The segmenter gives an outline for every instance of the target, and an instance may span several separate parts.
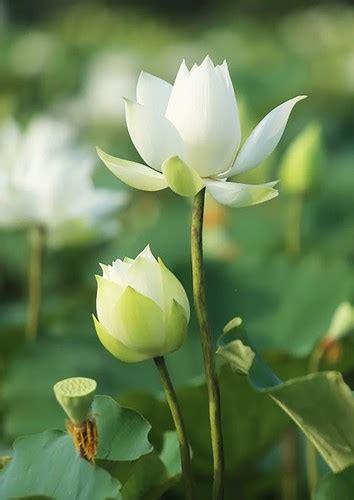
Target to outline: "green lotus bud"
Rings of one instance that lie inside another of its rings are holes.
[[[81,377],[75,377],[71,378],[65,379],[56,383],[53,388],[57,402],[61,405],[71,422],[78,425],[83,423],[89,417],[91,405],[93,401],[97,385],[96,381],[92,379]]]
[[[102,264],[103,276],[97,276],[98,287],[97,294],[97,320],[94,316],[94,322],[99,339],[107,350],[117,358],[125,362],[136,362],[164,355],[178,349],[184,341],[190,314],[189,302],[183,287],[176,277],[167,269],[160,259],[156,261],[148,246],[139,254],[135,260],[127,258],[123,261],[118,259],[108,266]]]
[[[292,194],[305,194],[315,187],[319,179],[320,169],[323,165],[325,158],[323,147],[321,141],[321,127],[317,124],[309,124],[295,139],[287,149],[281,163],[280,172],[280,180],[283,188]]]
[[[354,328],[354,309],[349,302],[344,302],[339,305],[335,311],[331,321],[330,326],[326,338],[333,340],[338,340],[347,334],[351,330]]]

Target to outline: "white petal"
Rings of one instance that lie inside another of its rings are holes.
[[[119,285],[123,288],[127,286],[127,280],[130,264],[120,259],[116,259],[111,265],[106,265],[100,264],[103,271],[103,277]]]
[[[146,106],[164,115],[166,110],[172,89],[172,85],[164,80],[143,71],[142,71],[139,77],[137,85],[137,102]]]
[[[98,319],[108,331],[112,332],[115,330],[114,326],[115,326],[112,322],[111,314],[113,309],[117,302],[123,290],[117,283],[105,278],[106,277],[96,276],[97,282],[97,290],[96,303],[97,317]]]
[[[99,156],[112,173],[125,183],[134,188],[146,191],[157,191],[167,187],[167,182],[162,174],[142,164],[125,160],[109,155],[99,148],[96,149]]]
[[[175,81],[173,85],[173,92],[177,87],[178,89],[178,86],[183,84],[184,80],[188,78],[190,73],[187,66],[186,65],[185,60],[183,60],[180,66],[176,76]],[[192,71],[193,70],[198,66],[194,64],[194,65],[191,70]]]
[[[137,257],[135,260],[139,258],[140,257],[146,259],[146,260],[156,264],[158,262],[151,251],[150,244],[148,244],[144,249]]]
[[[268,183],[259,185],[252,185],[230,182],[226,182],[214,180],[206,180],[207,191],[220,203],[231,207],[244,207],[264,202],[270,200],[278,195],[278,191],[274,187],[278,181]]]
[[[296,103],[307,97],[305,96],[298,96],[283,103],[267,114],[255,128],[250,135],[241,149],[237,157],[233,168],[227,173],[227,177],[246,171],[255,167],[267,158],[273,151],[278,144],[282,136],[290,114]]]
[[[160,276],[160,268],[158,263],[154,257],[149,257],[149,250],[145,250],[140,254],[139,254],[129,268],[126,277],[126,283],[141,294],[148,297],[161,306],[163,303],[161,277]]]
[[[227,87],[233,89],[233,87],[229,72],[228,66],[226,60],[224,60],[222,64],[215,67],[216,71],[218,71],[224,80],[225,83]]]
[[[178,78],[173,88],[166,112],[166,116],[176,127],[180,134],[186,147],[187,163],[203,177],[215,175],[228,169],[232,165],[240,140],[240,131],[238,114],[235,96],[232,88],[228,88],[220,68],[216,69],[210,59],[206,58],[200,66],[196,68],[187,75],[184,72],[182,77]]]
[[[185,158],[183,143],[180,136],[176,129],[170,121],[153,109],[132,101],[125,99],[126,119],[128,130],[133,143],[140,155],[147,164],[153,168],[160,170],[163,162],[166,158],[177,155]]]

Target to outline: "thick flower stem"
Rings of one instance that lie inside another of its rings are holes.
[[[184,421],[174,388],[163,357],[155,357],[154,361],[159,372],[162,384],[175,426],[178,438],[181,458],[182,472],[185,484],[185,496],[186,500],[193,500],[194,494],[192,471],[190,453],[190,449],[187,437]]]
[[[209,414],[214,467],[213,500],[222,500],[224,493],[223,479],[224,473],[224,458],[221,415],[220,392],[214,357],[214,350],[208,324],[205,300],[205,288],[203,262],[203,237],[202,239],[205,195],[205,189],[203,189],[194,198],[192,213],[191,239],[192,270],[194,305],[195,309],[200,331],[209,400]]]
[[[33,340],[37,337],[38,331],[39,320],[41,300],[41,286],[42,264],[43,254],[45,242],[45,230],[41,227],[33,227],[30,232],[30,239],[31,251],[28,276],[28,307],[26,331],[26,336],[29,340]]]

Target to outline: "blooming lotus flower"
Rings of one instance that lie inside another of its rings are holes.
[[[168,270],[160,259],[156,261],[148,246],[134,259],[125,258],[122,262],[119,258],[110,265],[101,265],[103,272],[103,276],[97,276],[98,289],[97,294],[97,320],[94,316],[95,326],[99,339],[107,350],[117,358],[126,362],[136,362],[164,355],[178,349],[184,341],[190,314],[189,302],[183,287],[176,277]]]
[[[46,117],[40,117],[32,121],[26,131],[22,132],[13,121],[5,122],[0,128],[0,226],[30,226],[37,225],[45,228],[49,234],[49,238],[55,240],[58,233],[67,237],[71,226],[76,233],[80,230],[82,234],[98,225],[102,226],[102,217],[111,212],[125,202],[125,196],[112,190],[94,188],[91,177],[94,165],[93,158],[86,150],[75,145],[75,135],[69,125]]]
[[[173,85],[143,71],[138,79],[136,101],[125,99],[126,119],[129,134],[138,152],[147,165],[116,158],[98,149],[99,156],[110,170],[122,181],[135,188],[148,191],[156,191],[169,187],[180,195],[193,196],[204,187],[218,202],[234,207],[242,207],[266,201],[276,196],[275,182],[258,185],[243,184],[227,181],[231,177],[254,168],[269,156],[280,141],[290,114],[295,104],[306,96],[298,96],[283,103],[266,115],[256,127],[240,149],[241,133],[237,103],[226,61],[216,67],[208,56],[200,65],[195,65],[189,70],[183,60]]]

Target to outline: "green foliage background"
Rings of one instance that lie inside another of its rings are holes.
[[[238,210],[229,210],[209,204],[205,235],[207,292],[210,320],[215,341],[232,316],[241,316],[250,337],[283,379],[306,374],[308,357],[316,343],[325,335],[334,311],[340,302],[354,299],[354,195],[354,8],[344,4],[338,6],[325,2],[306,7],[306,2],[280,10],[270,2],[265,16],[263,3],[252,2],[254,9],[222,3],[217,11],[210,7],[201,16],[162,15],[154,8],[104,3],[66,3],[39,16],[32,12],[26,17],[15,1],[7,19],[0,13],[0,120],[12,115],[24,125],[35,115],[46,111],[71,120],[79,129],[82,141],[94,149],[96,144],[115,155],[140,161],[126,131],[123,115],[110,116],[101,106],[104,95],[95,94],[88,84],[93,73],[104,78],[110,64],[117,65],[117,90],[110,102],[120,108],[124,77],[133,83],[142,69],[172,81],[182,57],[190,64],[209,54],[215,62],[228,61],[242,114],[243,139],[268,110],[299,93],[310,96],[294,110],[279,148],[266,163],[242,179],[251,182],[276,179],[284,150],[302,129],[314,119],[322,125],[326,160],[321,166],[319,184],[304,202],[301,255],[294,257],[287,252],[286,241],[290,197],[280,188],[280,197],[264,205]],[[107,263],[118,257],[135,256],[148,243],[182,281],[191,297],[189,231],[191,204],[168,191],[153,194],[131,191],[130,203],[116,218],[122,229],[116,239],[62,248],[47,248],[43,283],[44,297],[39,340],[27,347],[23,335],[26,310],[26,276],[29,254],[27,234],[9,229],[0,231],[0,455],[11,454],[11,444],[16,436],[64,426],[64,417],[54,398],[51,386],[60,378],[78,375],[97,379],[100,394],[110,394],[140,412],[153,424],[152,439],[161,448],[163,432],[173,428],[151,362],[127,366],[113,359],[98,342],[90,316],[95,309],[96,274],[99,262]],[[227,498],[233,499],[236,487],[241,499],[281,498],[284,469],[282,450],[291,421],[263,394],[255,394],[243,378],[237,380],[225,366],[221,374],[227,456]],[[182,400],[193,445],[200,497],[205,499],[210,487],[211,454],[207,434],[207,401],[202,379],[202,362],[195,321],[193,317],[185,346],[167,360]],[[343,341],[343,355],[334,369],[343,369],[347,383],[353,387],[354,347],[350,336]],[[127,189],[97,160],[96,184],[119,190]],[[298,499],[307,498],[303,469],[303,441],[298,437]],[[317,497],[322,499],[332,484],[329,479]],[[181,498],[178,485],[165,498]]]

